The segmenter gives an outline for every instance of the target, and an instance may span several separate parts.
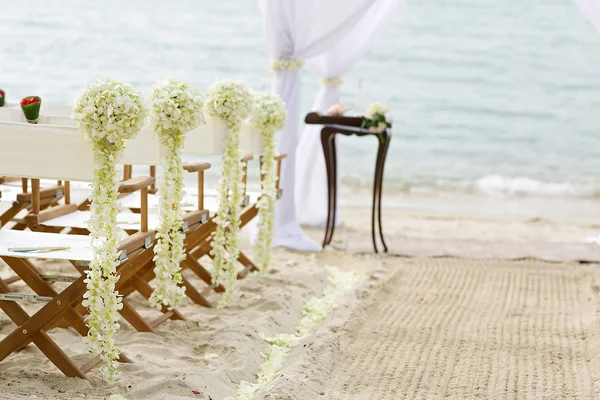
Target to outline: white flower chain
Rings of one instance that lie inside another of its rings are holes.
[[[264,152],[262,156],[261,176],[261,185],[262,193],[257,205],[259,211],[258,232],[255,244],[257,259],[261,272],[265,272],[270,264],[272,239],[275,213],[275,203],[277,196],[277,178],[275,164],[275,133],[283,128],[287,119],[287,112],[284,101],[277,95],[270,93],[255,93],[254,98],[254,108],[251,118],[251,124],[261,131],[264,142]]]
[[[331,87],[338,87],[342,85],[344,81],[343,77],[339,76],[335,76],[337,77],[321,78],[320,81],[324,86]]]
[[[213,117],[221,119],[227,126],[229,130],[225,151],[222,158],[222,174],[219,184],[219,204],[215,222],[217,226],[212,243],[213,267],[212,278],[214,283],[224,285],[225,291],[219,303],[220,308],[230,306],[236,294],[235,285],[237,280],[236,263],[239,253],[239,248],[237,240],[241,222],[240,211],[244,186],[242,181],[243,175],[240,144],[240,130],[242,122],[250,113],[252,100],[250,92],[242,82],[236,81],[223,81],[215,84],[207,91],[206,112]]]
[[[102,354],[103,364],[100,371],[101,379],[113,379],[118,373],[118,359],[120,352],[115,345],[114,336],[119,329],[118,312],[122,307],[121,298],[115,289],[118,279],[117,268],[120,263],[118,245],[120,232],[117,226],[117,215],[120,207],[117,201],[119,183],[117,179],[115,162],[118,155],[123,149],[126,141],[134,137],[140,131],[143,121],[143,104],[141,95],[131,86],[112,80],[98,80],[89,85],[73,103],[74,120],[78,128],[88,140],[93,142],[94,156],[97,164],[92,185],[92,201],[90,207],[89,229],[92,242],[93,257],[86,274],[87,291],[84,295],[83,305],[90,311],[85,321],[89,329],[86,340],[89,352],[93,355]]]
[[[313,297],[305,302],[303,306],[303,318],[293,334],[283,333],[272,337],[260,336],[270,345],[262,356],[264,360],[257,375],[257,380],[254,384],[247,381],[241,381],[237,390],[236,397],[228,397],[223,400],[251,400],[255,398],[257,393],[268,385],[280,375],[281,370],[293,347],[299,344],[301,340],[309,336],[318,324],[324,320],[332,309],[336,307],[340,299],[348,292],[352,290],[359,278],[356,273],[348,272],[342,272],[336,267],[327,267],[330,273],[329,280],[330,284],[325,289],[322,297]]]
[[[149,100],[153,128],[157,134],[164,151],[161,161],[164,171],[159,190],[159,216],[160,220],[156,235],[157,240],[154,249],[154,268],[156,287],[149,300],[151,305],[159,309],[163,305],[171,309],[179,305],[185,297],[185,287],[181,286],[182,280],[180,263],[185,259],[184,243],[185,235],[183,228],[181,203],[184,195],[184,173],[181,155],[186,133],[199,125],[203,120],[202,108],[203,104],[200,92],[187,83],[172,78],[163,81],[159,81],[151,88]]]
[[[272,72],[277,72],[287,70],[298,70],[302,68],[304,64],[303,60],[292,58],[278,58],[273,60],[272,61],[270,67]]]

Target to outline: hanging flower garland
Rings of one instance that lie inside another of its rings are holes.
[[[226,290],[219,303],[222,308],[230,305],[235,295],[235,285],[237,278],[235,264],[239,254],[237,239],[240,227],[240,207],[244,190],[240,143],[240,130],[242,122],[246,119],[251,110],[252,97],[250,91],[241,81],[222,81],[215,84],[208,90],[205,107],[207,114],[224,122],[229,129],[225,150],[222,159],[222,173],[218,191],[219,205],[215,222],[217,226],[212,243],[214,260],[213,281],[224,286]]]
[[[277,95],[270,93],[255,93],[254,98],[254,109],[250,120],[252,125],[260,130],[264,143],[264,151],[262,155],[261,174],[261,184],[262,194],[257,205],[259,212],[258,233],[255,245],[259,267],[262,272],[266,271],[270,263],[275,207],[275,203],[277,196],[277,190],[276,186],[277,180],[275,164],[275,133],[283,128],[287,119],[287,112],[284,101]]]
[[[95,81],[88,86],[73,103],[74,120],[78,128],[93,145],[94,156],[97,164],[92,185],[92,201],[90,207],[91,214],[89,224],[89,229],[92,240],[93,258],[86,273],[85,282],[87,286],[83,304],[89,311],[86,321],[89,330],[86,340],[89,352],[93,355],[101,354],[104,362],[101,368],[101,378],[106,379],[114,378],[118,372],[117,359],[120,353],[114,342],[114,336],[119,328],[118,319],[118,312],[122,307],[121,298],[115,290],[118,277],[116,270],[119,263],[118,245],[120,232],[117,226],[117,215],[120,209],[117,200],[119,183],[117,177],[115,164],[118,155],[124,148],[126,141],[136,136],[141,129],[144,117],[142,96],[133,86],[109,79]]]
[[[159,213],[160,221],[156,236],[157,240],[154,250],[154,268],[156,287],[149,300],[152,305],[159,309],[164,305],[171,309],[179,305],[185,296],[185,288],[180,286],[182,280],[180,263],[185,259],[184,243],[185,235],[183,229],[181,204],[184,194],[184,173],[181,155],[185,139],[185,133],[195,128],[204,121],[202,109],[203,104],[200,92],[188,83],[172,78],[154,83],[151,89],[149,99],[152,127],[157,134],[164,151],[161,160],[164,172],[159,191]]]

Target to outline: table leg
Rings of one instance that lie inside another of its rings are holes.
[[[382,143],[380,135],[375,136],[378,140],[378,149],[375,167],[374,179],[373,184],[373,197],[372,206],[371,227],[372,241],[374,248],[374,252],[378,253],[376,238],[375,222],[376,220],[376,207],[379,194],[378,186],[379,180],[379,176],[381,153],[381,149]]]
[[[381,134],[380,138],[380,142],[378,154],[378,171],[379,169],[377,181],[378,193],[377,207],[378,211],[378,221],[379,235],[385,252],[389,251],[385,242],[383,233],[382,224],[381,205],[383,185],[383,180],[386,157],[391,139],[391,137],[386,131]]]
[[[337,205],[337,150],[335,137],[335,133],[332,133],[330,137],[330,148],[332,159],[331,157],[332,179],[333,181],[331,185],[332,189],[331,199],[332,199],[331,213],[332,213],[330,232],[330,236],[328,240],[327,245],[331,243],[334,233],[336,221]]]
[[[325,157],[325,163],[327,176],[328,196],[327,203],[328,201],[328,208],[326,225],[325,230],[325,234],[323,242],[323,248],[327,245],[330,232],[331,220],[332,214],[331,209],[332,203],[332,181],[331,150],[329,136],[331,134],[324,129],[321,132],[321,139],[324,157]]]

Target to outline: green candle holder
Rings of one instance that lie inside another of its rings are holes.
[[[37,124],[39,117],[42,99],[37,96],[29,96],[21,99],[21,107],[27,122],[33,124]]]

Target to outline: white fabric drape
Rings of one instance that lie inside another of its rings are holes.
[[[373,45],[385,28],[389,26],[404,0],[376,0],[353,28],[345,37],[324,53],[306,61],[306,68],[322,79],[337,77],[344,75]],[[326,223],[327,209],[327,182],[325,164],[321,146],[320,135],[321,126],[313,125],[307,125],[300,137],[297,149],[295,199],[297,206],[299,222],[305,225],[322,226]],[[326,112],[332,105],[339,103],[340,97],[339,87],[332,87],[323,84],[310,111]],[[336,222],[340,222],[339,213]]]
[[[354,29],[371,7],[378,0],[258,0],[263,13],[268,55],[275,59],[281,58],[305,60],[319,56],[343,40],[350,30]],[[274,73],[273,89],[285,101],[289,116],[286,126],[279,134],[277,151],[288,154],[282,165],[281,178],[282,198],[277,202],[273,245],[299,250],[319,251],[322,246],[304,236],[296,218],[295,195],[295,172],[297,132],[300,121],[300,74],[298,70],[285,70]]]
[[[587,19],[600,31],[600,0],[574,0],[577,5]]]

